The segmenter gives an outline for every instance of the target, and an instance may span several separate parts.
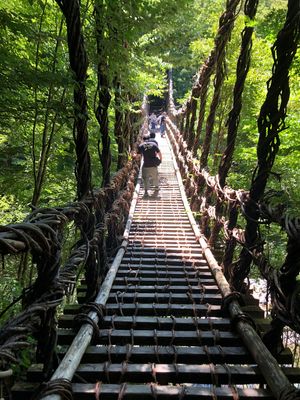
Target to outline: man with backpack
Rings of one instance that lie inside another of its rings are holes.
[[[149,179],[152,178],[154,188],[153,197],[158,197],[159,193],[159,187],[158,166],[162,161],[162,155],[160,150],[155,140],[153,141],[149,140],[149,136],[145,135],[143,138],[143,142],[139,145],[138,150],[139,154],[143,155],[142,177],[144,182],[145,193],[144,194],[144,198],[149,198],[149,192],[150,184]]]

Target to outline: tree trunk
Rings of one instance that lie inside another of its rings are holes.
[[[91,192],[91,171],[90,158],[88,150],[88,136],[87,123],[88,117],[86,87],[86,82],[88,63],[83,36],[81,30],[82,29],[80,15],[80,0],[56,0],[66,18],[68,46],[69,52],[70,65],[73,72],[75,80],[74,91],[74,118],[75,118],[73,130],[77,158],[76,162],[75,173],[77,180],[77,197],[79,200]]]
[[[98,152],[102,168],[102,186],[108,185],[110,181],[111,153],[110,144],[109,129],[108,110],[111,98],[109,90],[109,81],[107,73],[108,69],[108,62],[104,50],[104,38],[105,34],[103,22],[103,17],[105,9],[105,4],[101,1],[97,1],[95,7],[96,33],[97,46],[98,64],[98,86],[97,90],[98,96],[98,106],[96,107],[95,114],[100,127],[100,135],[101,139],[98,140]]]

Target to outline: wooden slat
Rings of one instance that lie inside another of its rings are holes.
[[[148,246],[153,248],[157,247],[162,248],[174,248],[174,245],[180,249],[186,249],[187,253],[190,247],[199,250],[199,246],[195,243],[190,243],[191,240],[185,237],[179,237],[181,238],[174,237],[174,235],[162,238],[163,237],[159,237],[153,236],[153,237],[137,235],[138,234],[130,234],[129,237],[131,244],[134,242],[140,242],[140,246]]]
[[[78,368],[74,379],[76,383],[80,377],[91,382],[103,381],[103,383],[118,382],[126,382],[139,383],[156,382],[163,385],[170,383],[182,383],[226,385],[230,384],[257,384],[264,383],[264,379],[258,368],[254,366],[209,364],[209,365],[204,364],[200,365],[196,364],[181,364],[177,363],[167,364],[149,363],[133,364],[124,362],[115,364],[107,362],[105,363],[82,363]],[[40,380],[42,369],[40,364],[36,364],[31,366],[28,372],[28,380]],[[284,371],[292,383],[299,379],[300,369],[283,367]]]
[[[185,316],[196,317],[210,317],[208,316],[217,317],[222,315],[219,306],[198,305],[193,308],[193,306],[187,305],[182,306],[178,307],[178,305],[172,307],[172,305],[163,305],[155,304],[151,306],[146,304],[137,304],[133,305],[124,305],[123,310],[124,315],[131,315],[158,316],[162,317],[171,315],[175,317]],[[64,313],[76,314],[81,306],[77,304],[73,304],[71,305],[66,305],[64,308]],[[120,308],[115,305],[107,305],[106,310],[107,315],[119,314]],[[259,317],[264,314],[261,309]]]
[[[142,385],[106,384],[98,383],[97,385],[93,384],[73,383],[73,394],[75,400],[95,400],[96,392],[101,395],[101,400],[117,400],[120,393],[123,393],[124,399],[137,400],[153,400],[154,398],[158,400],[164,400],[167,398],[171,400],[177,400],[181,398],[185,400],[197,400],[201,399],[205,400],[209,399],[228,400],[235,398],[239,399],[256,400],[274,400],[272,393],[266,389],[259,389],[249,388],[243,389],[232,386],[228,387],[220,387],[212,388],[200,386],[188,386],[178,385],[174,386],[168,385],[164,386],[155,384]],[[20,384],[14,386],[14,400],[30,400],[32,391],[37,388],[37,384],[27,383]]]
[[[147,235],[162,236],[180,237],[189,238],[187,237],[193,238],[194,236],[192,229],[186,230],[183,228],[178,229],[174,224],[174,227],[163,227],[153,226],[143,227],[145,226],[136,227],[131,230],[131,234],[135,234],[141,231],[142,235]]]
[[[148,247],[150,248],[132,248],[126,251],[126,257],[132,257],[130,256],[141,257],[151,257],[171,259],[189,259],[204,260],[204,259],[201,252],[196,252],[196,251],[192,253],[191,251],[185,252],[174,249],[167,250],[163,249],[155,249]]]
[[[132,316],[112,316],[104,316],[101,328],[109,328],[114,327],[118,329],[153,329],[168,330],[172,329],[185,330],[189,331],[197,328],[201,330],[217,329],[218,330],[230,330],[231,325],[229,319],[225,318],[189,318],[191,317],[179,318],[158,317]],[[74,326],[74,314],[69,313],[61,315],[58,322],[59,328],[72,329]],[[255,322],[260,330],[264,333],[269,328],[270,324],[269,320],[263,319],[256,319]]]
[[[179,278],[183,280],[186,278],[191,278],[195,277],[204,278],[211,278],[211,274],[208,272],[203,272],[199,269],[198,271],[194,270],[183,272],[185,271],[175,271],[177,270],[172,271],[171,269],[167,270],[160,270],[158,267],[157,270],[146,270],[141,264],[140,268],[134,267],[129,269],[121,266],[117,274],[118,277],[123,276],[129,277],[137,273],[142,277],[162,278],[165,277],[175,278]]]
[[[249,352],[244,347],[240,346],[231,347],[225,346],[172,346],[133,346],[128,344],[127,346],[111,345],[107,346],[103,345],[89,346],[82,360],[82,363],[105,362],[109,359],[112,363],[120,363],[126,360],[132,363],[140,363],[145,361],[149,362],[164,363],[174,363],[172,362],[191,364],[202,364],[210,362],[222,364],[223,363],[234,364],[232,363],[249,364],[255,364]],[[278,357],[278,361],[282,364],[292,364],[292,353],[288,350],[284,350]],[[63,357],[66,352],[67,346],[61,346],[58,352],[58,357]]]
[[[156,253],[159,254],[166,254],[167,257],[172,257],[173,255],[181,257],[181,256],[186,255],[191,255],[197,257],[197,256],[202,257],[202,251],[197,245],[193,247],[192,246],[187,249],[183,249],[176,247],[172,246],[166,247],[161,247],[163,248],[158,247],[154,248],[149,246],[143,246],[139,243],[135,243],[134,246],[132,243],[128,245],[127,250],[127,254],[131,254],[131,253],[143,255],[142,254]]]
[[[100,333],[99,343],[102,343],[107,340],[112,344],[129,343],[137,345],[153,344],[158,345],[181,345],[194,346],[198,344],[205,345],[213,345],[217,344],[230,345],[236,344],[237,345],[242,342],[236,334],[230,332],[214,330],[212,331],[177,331],[155,330],[141,330],[133,329],[129,330],[111,329],[107,330],[103,329]]]
[[[147,236],[151,238],[152,237],[154,236],[159,238],[161,236],[169,237],[174,238],[186,238],[184,239],[191,238],[191,240],[194,236],[192,230],[188,231],[184,231],[184,229],[177,229],[175,225],[174,228],[167,228],[152,226],[154,227],[141,227],[133,229],[132,229],[130,234],[133,235],[140,233],[141,237]]]
[[[146,219],[140,218],[136,218],[132,224],[132,228],[148,227],[157,226],[155,227],[160,227],[173,228],[174,226],[180,228],[180,229],[184,228],[190,229],[191,227],[190,223],[188,219],[189,218],[183,219],[174,219],[174,217],[172,217],[168,219],[164,217],[160,219],[155,218],[151,219],[152,218]]]
[[[81,364],[77,370],[77,374],[85,379],[98,380],[108,383],[108,380],[119,382],[120,380],[124,382],[145,382],[154,381],[160,384],[176,383],[219,384],[253,384],[264,383],[265,381],[258,368],[249,366],[208,365],[157,364],[153,365],[145,364],[111,364],[107,363],[103,364],[98,364]],[[291,382],[298,381],[300,370],[283,368],[286,375]]]
[[[130,254],[130,252],[134,252],[138,253],[143,252],[159,252],[157,253],[163,252],[163,253],[172,255],[173,254],[180,254],[178,255],[187,254],[192,254],[193,256],[198,254],[202,254],[202,250],[197,243],[191,243],[189,247],[176,246],[172,246],[171,244],[168,246],[162,245],[161,247],[155,246],[157,247],[151,247],[153,246],[142,244],[141,242],[135,241],[137,242],[129,242],[129,244],[127,248],[128,254]]]
[[[170,285],[179,286],[183,284],[194,285],[204,285],[215,286],[215,280],[211,277],[203,277],[199,278],[198,275],[196,278],[192,276],[192,277],[179,278],[161,277],[155,276],[157,277],[136,277],[128,276],[119,277],[117,276],[115,280],[115,284],[121,284],[125,283],[127,285],[131,284],[136,285],[134,284],[145,285]]]
[[[150,262],[150,260],[144,262],[144,259],[140,259],[139,262],[132,263],[130,260],[124,260],[120,265],[120,269],[127,268],[131,270],[138,270],[142,268],[145,272],[151,271],[156,272],[163,273],[174,272],[178,272],[182,275],[200,273],[198,274],[202,274],[206,273],[209,277],[209,268],[204,265],[196,265],[194,266],[187,262],[187,263],[182,262],[181,264],[173,263],[172,262],[164,263],[159,264],[155,259]]]
[[[153,305],[135,303],[137,304],[125,304],[121,306],[113,304],[107,304],[106,309],[107,315],[114,315],[112,314],[121,315],[125,315],[166,316],[188,316],[203,317],[210,316],[219,317],[224,315],[219,306],[212,305],[185,305],[163,304],[151,304]]]
[[[182,293],[191,292],[197,294],[197,293],[214,294],[218,293],[219,289],[216,285],[193,285],[195,286],[187,285],[177,285],[179,286],[171,285],[119,285],[115,284],[112,289],[112,293],[117,291],[131,293],[138,291],[141,293],[146,292],[151,292],[155,291],[156,293],[160,293],[164,292],[181,294]]]
[[[130,293],[132,294],[136,292],[143,293],[153,293],[154,290],[157,293],[177,293],[177,294],[190,292],[197,294],[201,293],[210,294],[218,294],[218,287],[215,285],[207,286],[209,285],[198,286],[178,285],[178,286],[172,285],[174,286],[166,285],[134,285],[128,284],[130,285],[116,285],[112,288],[111,293],[122,292]],[[77,293],[86,292],[86,285],[80,285],[77,289]]]
[[[190,346],[203,345],[216,345],[218,344],[226,346],[241,345],[241,341],[236,334],[230,332],[217,330],[213,331],[164,331],[153,329],[155,330],[141,330],[133,329],[129,330],[111,329],[102,329],[100,332],[100,336],[97,340],[98,343],[105,344],[120,344],[124,345],[128,343],[136,345],[159,345],[163,346],[174,345]],[[59,329],[58,332],[59,340],[61,344],[69,344],[75,336],[75,332],[70,329]]]
[[[166,201],[162,200],[161,198],[159,203],[154,201],[151,198],[151,200],[138,203],[136,209],[136,213],[138,216],[139,212],[143,214],[148,216],[152,214],[157,215],[157,214],[160,210],[164,210],[164,214],[169,215],[174,215],[180,212],[186,217],[186,214],[185,209],[181,201],[179,203],[175,201],[173,201],[173,205],[169,203],[172,203],[172,200],[167,203],[173,206],[168,211],[167,207],[163,207],[166,205]]]
[[[159,257],[157,255],[154,257],[146,257],[148,256],[141,257],[127,256],[122,258],[122,264],[130,263],[131,264],[141,264],[141,260],[143,265],[152,264],[150,265],[156,264],[160,265],[162,268],[164,265],[177,266],[195,266],[193,265],[201,266],[208,268],[206,261],[203,259],[189,259],[177,258]]]
[[[174,293],[170,292],[166,293],[142,293],[136,292],[134,293],[119,292],[115,293],[111,293],[108,299],[108,303],[133,303],[137,302],[142,303],[154,303],[163,304],[172,302],[173,305],[180,304],[205,304],[207,303],[215,305],[220,305],[222,298],[220,294],[216,294],[194,293]]]
[[[175,329],[188,331],[197,329],[204,330],[216,329],[221,330],[230,330],[230,320],[227,318],[195,318],[187,317],[183,318],[167,317],[126,316],[104,316],[101,327],[106,328],[114,327],[118,329],[155,329],[168,330]],[[59,319],[59,327],[64,328],[73,328],[73,323],[74,315],[69,313],[65,315],[61,315]]]
[[[117,278],[111,291],[114,293],[119,291],[129,293],[138,291],[142,293],[151,291],[155,291],[158,293],[174,292],[175,293],[184,293],[188,292],[197,293],[218,293],[219,289],[217,285],[199,284],[196,280],[196,284],[186,284],[181,279],[178,283],[178,285],[163,284],[155,284],[149,285],[146,283],[152,283],[154,280],[140,282],[139,284],[126,282],[126,285],[123,278],[121,281]],[[77,289],[78,292],[86,292],[86,285],[81,284]]]

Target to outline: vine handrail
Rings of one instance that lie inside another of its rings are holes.
[[[23,304],[24,310],[20,313],[6,322],[0,330],[0,358],[2,362],[2,368],[7,369],[10,364],[17,362],[21,349],[29,346],[27,337],[32,335],[37,341],[37,362],[44,362],[44,371],[45,377],[51,373],[55,360],[54,349],[56,334],[56,309],[62,302],[65,296],[71,294],[84,267],[87,287],[85,302],[93,301],[106,274],[108,264],[107,257],[114,252],[119,245],[129,210],[139,166],[139,160],[129,160],[126,165],[114,176],[109,186],[94,192],[93,196],[88,196],[84,200],[72,203],[62,207],[53,208],[35,209],[26,219],[23,223],[0,227],[0,251],[1,255],[30,253],[37,270],[37,278],[33,284],[23,291],[23,295],[19,298]],[[62,267],[62,250],[64,238],[63,229],[72,222],[81,232],[81,237],[71,250],[66,261]]]
[[[194,139],[188,135],[186,127],[190,125],[190,100],[176,112],[172,106],[169,110],[170,115],[169,128],[175,138],[173,144],[180,170],[185,180],[185,187],[193,211],[201,214],[199,218],[202,233],[206,235],[210,245],[215,247],[219,245],[218,234],[221,228],[225,238],[225,250],[222,263],[225,274],[233,288],[238,291],[247,291],[250,285],[246,281],[249,277],[251,263],[257,264],[262,275],[267,280],[272,302],[272,315],[274,320],[271,332],[265,338],[274,354],[280,347],[280,339],[283,327],[287,325],[300,333],[299,299],[300,286],[297,280],[300,271],[299,228],[299,218],[293,218],[284,213],[284,206],[272,207],[269,194],[265,189],[280,143],[279,133],[285,128],[286,111],[289,98],[289,69],[297,50],[300,36],[300,2],[289,0],[285,24],[279,32],[272,49],[274,62],[272,76],[267,85],[267,95],[258,119],[259,140],[257,149],[258,165],[253,175],[252,184],[249,191],[241,190],[236,191],[226,186],[226,176],[231,165],[233,150],[241,108],[241,96],[250,59],[251,44],[249,40],[254,27],[245,27],[238,63],[235,98],[234,120],[228,126],[228,154],[221,161],[218,175],[211,176],[203,160],[207,153],[206,143],[196,149],[192,144]],[[264,254],[264,242],[258,227],[263,224],[276,224],[286,231],[287,237],[287,256],[282,266],[278,271],[271,267],[267,258]],[[254,18],[257,6],[257,1],[246,1],[244,11],[250,18]],[[235,250],[237,243],[242,246],[239,258],[234,262]],[[240,228],[237,223],[239,214],[243,217],[245,229]],[[203,116],[203,100],[198,111],[199,118]],[[202,164],[195,157],[197,153],[201,153]],[[170,106],[175,101],[169,99]],[[169,84],[172,93],[172,80]],[[218,70],[214,79],[218,79]],[[227,1],[227,8],[232,3]],[[244,71],[239,71],[242,64]],[[192,91],[195,95],[195,86]]]

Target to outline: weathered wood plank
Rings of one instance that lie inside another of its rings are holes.
[[[141,304],[138,303],[134,304],[125,304],[121,306],[114,304],[106,304],[106,311],[107,315],[125,315],[166,316],[175,316],[205,317],[209,316],[214,317],[220,317],[225,314],[221,311],[221,306],[211,305],[196,305],[152,304],[153,305],[145,304]]]
[[[187,316],[194,317],[221,317],[222,315],[220,307],[214,306],[209,307],[209,305],[196,305],[195,308],[189,305],[172,307],[172,305],[163,305],[155,304],[151,306],[146,304],[136,304],[132,305],[124,305],[122,312],[123,312],[123,315],[144,316],[166,317],[170,316],[179,317]],[[66,305],[64,308],[64,313],[76,314],[81,306],[77,304],[73,304],[71,305]],[[109,305],[109,303],[106,307],[106,311],[107,315],[116,315],[120,314],[120,308],[115,305]],[[261,309],[259,316],[264,315]]]
[[[258,367],[255,366],[207,364],[197,365],[199,364],[181,364],[179,363],[165,364],[152,363],[132,364],[125,362],[116,364],[108,362],[103,363],[80,363],[73,381],[78,382],[79,377],[92,382],[102,381],[103,383],[118,382],[146,383],[153,381],[163,385],[180,383],[207,384],[217,385],[240,384],[264,384],[265,380]],[[283,367],[284,372],[291,382],[299,381],[300,369]],[[28,380],[37,380],[41,378],[41,364],[31,366],[28,372]]]
[[[177,238],[174,237],[174,243],[167,243],[168,239],[169,238],[165,238],[166,242],[163,242],[164,239],[158,239],[160,243],[144,243],[143,245],[144,247],[138,246],[133,250],[127,254],[126,258],[131,258],[135,257],[140,259],[145,258],[156,258],[159,260],[178,260],[182,263],[182,260],[191,261],[195,260],[207,265],[205,261],[202,256],[201,251],[195,247],[189,250],[186,246],[185,239],[182,240],[181,247],[179,244]],[[178,245],[180,248],[175,252],[173,247]],[[155,251],[155,245],[157,248],[158,252]],[[145,250],[145,246],[148,248],[148,251]]]
[[[117,329],[155,329],[168,330],[172,329],[185,330],[193,330],[197,327],[202,330],[216,329],[221,330],[230,330],[230,320],[227,318],[193,318],[187,317],[183,318],[175,317],[154,317],[136,316],[138,317],[130,316],[104,316],[100,327],[107,328],[115,327]],[[72,329],[74,326],[73,319],[74,321],[74,313],[72,314],[65,314],[61,315],[58,322],[58,326],[63,329],[63,328]],[[267,319],[258,319],[254,321],[262,332],[266,331],[269,327],[270,323]]]
[[[257,389],[251,388],[243,389],[232,386],[226,387],[204,387],[203,385],[195,386],[185,386],[181,385],[175,386],[168,385],[164,386],[155,384],[147,385],[129,385],[125,386],[121,384],[91,384],[75,383],[72,385],[73,389],[74,400],[95,400],[96,393],[101,396],[101,400],[116,400],[122,391],[124,399],[137,400],[152,400],[155,398],[158,400],[164,400],[167,398],[171,400],[177,400],[180,398],[187,400],[197,400],[201,399],[206,400],[212,399],[225,400],[229,400],[235,397],[242,400],[274,400],[272,393],[266,389]],[[37,388],[37,384],[28,383],[24,384],[19,383],[14,386],[14,400],[30,400],[32,391]]]
[[[152,257],[147,256],[140,257],[132,256],[127,256],[122,258],[122,264],[130,263],[131,264],[141,264],[141,263],[145,265],[149,264],[153,265],[153,263],[163,266],[167,265],[174,266],[202,266],[207,267],[207,270],[209,270],[207,263],[204,259],[200,258],[196,259],[197,258],[191,259],[179,258],[159,257],[156,255]]]
[[[143,241],[136,237],[136,239],[130,238],[129,243],[129,250],[133,249],[135,251],[143,250],[147,251],[147,249],[152,250],[157,249],[158,251],[171,252],[184,252],[187,254],[191,252],[195,252],[203,255],[203,251],[197,242],[193,241],[193,242],[189,241],[190,246],[187,246],[187,241],[184,241],[184,243],[178,245],[171,241],[168,243],[164,243],[160,239],[161,245],[157,244],[158,245],[152,245]],[[152,242],[155,243],[155,240],[151,239]],[[143,240],[146,238],[142,238]]]
[[[183,272],[185,271],[175,271],[177,270],[172,271],[171,269],[167,270],[162,270],[158,268],[155,272],[155,270],[146,270],[141,264],[140,268],[136,267],[129,268],[124,266],[121,266],[117,273],[117,277],[124,276],[129,276],[138,273],[142,277],[152,277],[153,279],[160,278],[168,277],[173,279],[174,278],[181,278],[184,282],[185,278],[199,277],[200,278],[209,278],[212,276],[209,272],[198,270],[192,269],[194,270]]]
[[[173,229],[169,229],[148,228],[144,228],[146,229],[141,228],[141,229],[132,230],[130,233],[131,238],[134,235],[138,235],[143,238],[145,237],[154,238],[152,237],[158,238],[158,239],[162,237],[178,239],[178,238],[182,238],[185,240],[189,239],[190,241],[194,237],[193,232],[184,232],[179,230]]]
[[[209,268],[205,265],[193,265],[190,263],[183,263],[185,262],[178,263],[174,263],[170,262],[166,263],[161,263],[153,258],[152,261],[148,260],[144,263],[144,259],[140,259],[139,262],[132,262],[128,259],[129,260],[123,260],[120,266],[120,269],[128,268],[131,270],[143,269],[144,273],[150,271],[154,272],[158,271],[160,273],[164,272],[164,273],[168,272],[172,273],[173,272],[187,273],[192,274],[198,271],[201,273],[205,273],[209,274]]]
[[[129,330],[111,329],[101,329],[99,338],[97,339],[97,343],[102,344],[112,344],[125,345],[128,343],[136,345],[156,345],[165,346],[178,345],[185,346],[210,345],[215,345],[219,344],[225,346],[241,345],[241,341],[237,335],[231,332],[214,330],[212,331],[186,331],[148,330],[143,330],[133,329]],[[69,344],[75,336],[75,332],[70,329],[59,329],[58,332],[59,342],[62,344]]]
[[[177,247],[182,249],[186,249],[187,252],[189,248],[199,249],[199,245],[196,243],[191,243],[191,238],[182,237],[177,239],[173,234],[171,239],[171,237],[160,238],[162,237],[153,237],[145,236],[141,237],[140,235],[130,234],[129,237],[129,242],[137,246],[139,241],[139,245],[144,247],[147,246],[154,248],[157,247],[162,248],[172,248]]]
[[[166,227],[153,225],[151,226],[144,226],[136,227],[131,230],[131,235],[136,234],[140,232],[142,232],[143,235],[147,234],[148,235],[153,234],[159,237],[159,236],[163,235],[164,236],[172,236],[170,237],[176,236],[174,237],[180,236],[193,238],[194,234],[190,227],[190,229],[178,228],[174,225],[174,227]]]
[[[148,216],[146,217],[154,218],[156,215],[160,214],[159,211],[163,210],[165,215],[175,216],[179,214],[180,216],[181,214],[183,218],[186,218],[186,214],[184,206],[183,206],[181,200],[180,203],[173,201],[168,203],[172,206],[172,209],[166,209],[171,207],[163,207],[162,201],[159,206],[157,203],[153,204],[152,202],[148,201],[147,204],[141,204],[143,203],[138,204],[136,210],[135,215],[139,216],[140,215],[143,217]]]
[[[181,281],[178,286],[172,285],[160,285],[154,284],[156,285],[152,285],[140,284],[142,285],[134,284],[114,284],[111,290],[111,293],[114,293],[118,291],[123,292],[132,293],[136,292],[145,293],[154,291],[158,293],[167,292],[181,293],[185,293],[188,291],[194,293],[199,293],[203,292],[207,294],[211,294],[220,292],[217,285],[183,285],[185,284],[180,285],[180,283],[185,283]],[[77,288],[77,292],[86,292],[86,285],[81,285]]]
[[[135,292],[137,293],[116,292],[118,293],[111,293],[109,296],[108,301],[111,305],[111,303],[133,303],[137,302],[142,303],[156,303],[163,304],[172,302],[174,305],[179,304],[202,304],[207,303],[217,305],[221,305],[222,298],[220,294],[192,293],[174,293],[170,292],[166,293],[143,293]]]
[[[137,229],[146,228],[144,229],[155,227],[160,228],[173,229],[177,229],[181,230],[183,229],[189,231],[191,230],[191,226],[189,221],[188,220],[188,219],[168,219],[163,218],[159,219],[153,218],[145,219],[139,218],[141,219],[135,219],[131,227],[132,230]]]
[[[191,364],[204,364],[209,362],[218,363],[224,363],[255,364],[253,359],[249,352],[242,346],[238,347],[214,346],[174,346],[139,346],[125,345],[127,346],[111,345],[108,346],[100,345],[88,347],[81,362],[85,363],[104,362],[108,360],[114,363],[120,363],[124,361],[135,363],[149,362],[164,363],[174,363],[172,362]],[[292,364],[292,355],[289,350],[285,350],[279,355],[278,360],[281,364]],[[66,352],[67,346],[62,346],[58,352],[58,356],[63,356]]]
[[[161,223],[165,221],[170,222],[178,220],[184,223],[186,223],[187,219],[186,215],[183,214],[185,213],[181,211],[183,210],[178,210],[174,213],[164,213],[164,215],[158,216],[159,215],[152,212],[145,216],[145,213],[140,210],[135,214],[135,218],[136,218],[143,223],[149,218],[152,221],[159,223]]]
[[[205,262],[205,260],[202,255],[201,251],[198,252],[194,251],[194,253],[190,252],[186,252],[178,250],[178,251],[174,250],[168,251],[170,250],[154,249],[148,248],[148,251],[145,250],[141,248],[135,248],[128,251],[126,253],[126,257],[151,257],[155,256],[157,258],[167,259],[168,260],[177,259],[181,260],[184,259],[191,260],[189,259],[196,260],[201,260]]]
[[[199,278],[198,275],[196,278],[192,276],[193,277],[185,277],[184,279],[180,278],[174,278],[170,279],[170,277],[156,277],[152,278],[144,277],[136,277],[130,276],[120,277],[116,276],[114,284],[123,284],[127,285],[131,284],[148,285],[170,285],[179,286],[183,284],[192,285],[210,285],[216,286],[215,280],[211,277],[203,277]]]

